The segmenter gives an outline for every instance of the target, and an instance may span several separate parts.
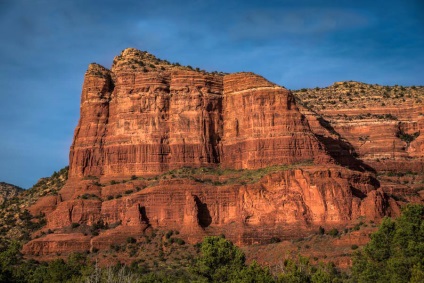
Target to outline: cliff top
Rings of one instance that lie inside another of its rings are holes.
[[[304,106],[311,107],[316,111],[336,109],[366,109],[371,107],[376,108],[397,107],[400,105],[408,104],[418,106],[423,105],[424,97],[424,86],[413,86],[407,87],[395,85],[393,86],[384,86],[376,84],[369,84],[352,81],[336,82],[332,85],[324,88],[319,87],[307,89],[305,88],[293,91],[296,97],[298,97]]]
[[[151,54],[146,51],[142,51],[134,48],[125,48],[119,55],[115,56],[110,70],[96,63],[91,63],[88,68],[86,74],[99,76],[103,76],[110,72],[110,71],[115,72],[119,71],[132,72],[139,72],[179,70],[193,71],[200,72],[205,74],[218,75],[225,75],[225,73],[216,71],[212,72],[208,72],[199,68],[194,68],[190,65],[184,66],[178,63],[172,63],[166,60],[162,60]]]

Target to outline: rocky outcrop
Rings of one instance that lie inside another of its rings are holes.
[[[297,168],[276,171],[263,177],[259,182],[244,185],[223,183],[219,185],[206,184],[201,181],[192,181],[185,179],[164,179],[145,188],[137,191],[140,181],[135,180],[115,185],[115,192],[123,196],[109,200],[101,191],[87,199],[74,195],[70,200],[59,203],[54,211],[49,215],[47,229],[60,233],[71,227],[73,223],[78,223],[80,227],[93,226],[100,221],[111,228],[100,231],[100,235],[92,235],[90,240],[78,240],[80,248],[93,249],[108,249],[114,243],[122,243],[130,236],[137,238],[142,237],[147,229],[176,230],[191,243],[199,242],[205,235],[216,234],[225,234],[227,238],[241,245],[270,242],[273,237],[287,239],[306,235],[317,230],[319,226],[328,228],[341,227],[361,217],[370,220],[377,220],[386,215],[396,214],[397,204],[390,202],[390,198],[375,187],[375,181],[371,175],[352,171],[339,167],[328,168],[313,166],[302,166]],[[60,253],[68,244],[68,237],[64,237],[62,244],[52,244],[53,239],[61,240],[53,234],[30,242],[23,250],[28,254],[37,254],[48,253],[56,247],[60,247]],[[44,246],[48,247],[47,251],[42,251]],[[74,231],[71,235],[80,235]]]
[[[412,87],[371,85],[357,82],[340,82],[326,88],[304,89],[294,92],[302,104],[301,111],[307,117],[313,131],[325,146],[330,154],[346,166],[354,163],[351,157],[357,157],[363,168],[378,171],[413,172],[420,174],[424,174],[424,87]],[[339,156],[342,151],[343,157]]]
[[[200,72],[164,63],[137,50],[125,49],[121,55],[116,57],[111,71],[95,64],[90,65],[85,77],[82,93],[81,106],[81,117],[75,132],[74,142],[71,148],[69,177],[95,176],[108,178],[138,175],[152,175],[183,167],[197,167],[222,165],[227,168],[254,169],[276,164],[283,164],[316,159],[329,161],[317,140],[310,130],[306,121],[295,105],[293,96],[288,90],[271,83],[259,76],[252,73],[242,73],[225,75]]]
[[[90,247],[90,237],[81,233],[62,233],[64,234],[59,233],[55,234],[49,234],[42,238],[35,239],[30,242],[24,246],[23,252],[27,254],[38,256],[44,256],[52,254],[58,255],[65,254],[73,252],[82,252],[89,251]]]
[[[359,219],[378,220],[387,215],[396,215],[399,211],[398,203],[386,192],[365,165],[355,171],[336,165],[341,159],[336,152],[343,152],[344,163],[362,162],[352,155],[355,146],[341,143],[340,134],[315,115],[300,111],[291,92],[252,73],[221,74],[197,71],[158,59],[150,54],[133,49],[127,49],[115,58],[111,70],[91,63],[85,75],[81,101],[81,115],[70,151],[69,180],[55,197],[41,198],[29,211],[47,214],[46,235],[30,242],[23,248],[26,255],[42,255],[75,251],[106,249],[131,237],[137,239],[157,229],[178,231],[187,242],[195,243],[207,235],[225,234],[227,238],[241,245],[270,242],[272,238],[288,239],[309,234],[320,226],[327,228],[343,227]],[[339,143],[330,142],[337,139]]]

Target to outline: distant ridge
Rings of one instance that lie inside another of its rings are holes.
[[[2,204],[8,199],[15,197],[25,190],[24,189],[18,186],[4,182],[0,182],[0,204]]]

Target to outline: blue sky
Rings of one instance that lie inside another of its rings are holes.
[[[163,59],[211,71],[217,70],[226,72],[253,71],[276,83],[291,89],[331,85],[334,81],[353,80],[386,85],[424,85],[424,2],[419,0],[351,1],[256,1],[156,0],[118,1],[0,0],[0,89],[1,93],[0,114],[0,180],[28,188],[41,177],[48,176],[68,164],[68,154],[74,130],[79,118],[79,103],[83,76],[88,64],[95,61],[109,68],[114,56],[127,47],[133,47],[147,51]]]

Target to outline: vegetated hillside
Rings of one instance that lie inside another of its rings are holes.
[[[30,233],[34,232],[46,224],[45,215],[41,214],[33,215],[28,211],[28,208],[42,197],[49,195],[56,195],[58,191],[62,188],[67,179],[68,167],[66,167],[55,173],[51,176],[46,178],[41,178],[34,186],[27,190],[20,189],[18,194],[8,198],[0,205],[0,241],[3,245],[7,243],[11,240],[19,240],[24,242],[30,239]]]
[[[125,265],[132,266],[141,273],[162,271],[170,274],[184,272],[192,263],[194,258],[198,253],[198,246],[188,245],[181,239],[177,230],[162,230],[150,229],[137,240],[129,235],[125,237],[123,242],[105,244],[107,248],[101,250],[93,249],[89,255],[73,254],[68,258],[68,254],[55,253],[47,260],[53,260],[61,258],[77,260],[74,264],[81,263],[81,258],[87,259],[84,263],[94,267],[93,263],[97,262],[100,266],[113,266],[120,262]],[[21,260],[20,248],[32,238],[36,239],[54,232],[47,229],[42,229],[46,224],[46,215],[42,213],[31,214],[29,210],[32,205],[44,197],[50,198],[55,197],[60,197],[58,194],[68,178],[68,166],[48,177],[40,179],[34,186],[27,190],[23,190],[19,195],[8,198],[0,207],[0,260],[3,267],[8,266],[7,262],[11,262],[8,268],[12,268],[16,262]],[[155,184],[162,179],[169,179],[170,174],[188,178],[204,178],[199,170],[181,169],[164,174],[158,177],[145,179],[147,183]],[[101,232],[109,229],[107,224],[100,222],[92,227],[87,227],[76,225],[72,227],[73,232],[82,231],[83,233],[97,235]],[[62,270],[64,277],[76,270],[67,266],[68,271]],[[250,181],[251,179],[238,172],[236,178]],[[0,282],[5,279],[0,274]],[[88,195],[81,198],[91,198]],[[114,196],[118,199],[122,196]],[[2,254],[10,258],[4,258]],[[45,274],[39,276],[49,276]]]
[[[407,87],[395,85],[396,86],[383,86],[376,84],[369,84],[351,81],[337,82],[328,87],[322,88],[317,87],[308,89],[304,88],[293,92],[300,100],[303,105],[310,108],[319,113],[331,113],[330,110],[357,109],[373,109],[385,107],[388,112],[395,106],[400,110],[407,105],[412,105],[421,106],[424,101],[424,86],[413,86]]]
[[[0,205],[4,203],[6,200],[14,197],[24,191],[25,190],[17,186],[3,182],[0,182]]]

